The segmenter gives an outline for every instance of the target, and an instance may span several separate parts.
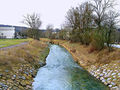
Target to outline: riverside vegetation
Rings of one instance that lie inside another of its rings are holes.
[[[35,76],[37,72],[37,69],[42,66],[45,65],[45,59],[48,54],[49,50],[47,47],[49,46],[43,42],[35,40],[31,40],[33,41],[29,41],[28,44],[17,47],[12,48],[3,50],[0,51],[0,90],[30,90],[32,89],[32,85],[33,79]]]
[[[115,90],[119,90],[120,88],[120,49],[117,49],[113,48],[111,44],[119,43],[120,41],[119,35],[120,36],[118,28],[119,22],[119,18],[120,14],[114,9],[115,4],[115,0],[90,0],[90,1],[83,3],[82,3],[75,7],[72,7],[67,13],[66,17],[65,22],[62,26],[61,30],[59,32],[50,34],[45,33],[45,38],[49,38],[49,40],[47,39],[40,39],[46,42],[50,42],[52,43],[59,44],[67,49],[73,55],[74,59],[79,64],[84,68],[90,73],[94,76],[99,79],[106,85],[112,89]],[[53,32],[51,31],[53,30],[49,29],[47,30]]]
[[[81,66],[85,69],[92,75],[96,77],[96,78],[100,80],[106,85],[112,89],[110,90],[119,90],[120,88],[120,54],[119,56],[120,49],[115,49],[114,47],[114,51],[110,52],[108,51],[110,50],[105,49],[101,51],[97,51],[91,52],[90,46],[81,45],[80,43],[71,43],[70,41],[64,40],[59,40],[53,39],[52,41],[49,39],[42,38],[41,40],[45,42],[50,42],[56,44],[58,44],[66,48],[72,55],[75,61]]]

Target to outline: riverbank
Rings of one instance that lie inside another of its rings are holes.
[[[109,53],[107,49],[104,50],[99,52],[97,51],[92,52],[90,48],[90,46],[84,46],[79,43],[70,43],[69,41],[61,40],[53,40],[51,41],[47,39],[41,39],[42,41],[47,42],[51,42],[55,44],[58,44],[66,48],[72,55],[74,59],[78,64],[84,68],[92,75],[103,82],[103,83],[109,87],[114,90],[120,90],[117,88],[120,88],[120,57],[119,52],[120,54],[120,49],[113,49],[115,50],[110,53]]]
[[[33,40],[29,42],[27,42],[29,43],[18,47],[11,48],[3,50],[0,50],[0,90],[12,90],[10,89],[15,90],[32,90],[32,86],[33,78],[35,77],[38,70],[38,69],[44,65],[45,65],[45,59],[47,56],[49,52],[49,49],[47,44],[41,41],[37,41]]]

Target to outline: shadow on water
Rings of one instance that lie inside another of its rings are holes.
[[[46,65],[44,67],[40,68],[34,80],[33,87],[34,90],[108,90],[110,89],[98,80],[96,79],[92,76],[86,71],[76,63],[74,61],[71,54],[64,48],[57,45],[51,45],[50,48],[50,52],[46,60]]]
[[[72,90],[109,90],[105,85],[98,80],[92,76],[86,71],[77,67],[76,68],[68,69],[67,69],[69,72],[71,76],[71,80]]]

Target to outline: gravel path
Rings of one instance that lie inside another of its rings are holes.
[[[29,42],[24,42],[19,44],[6,47],[0,48],[0,50],[3,50],[15,47],[21,46],[27,44]]]

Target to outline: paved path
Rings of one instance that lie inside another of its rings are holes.
[[[15,47],[21,46],[27,44],[29,42],[24,42],[19,44],[6,47],[0,48],[0,50],[4,50]]]

